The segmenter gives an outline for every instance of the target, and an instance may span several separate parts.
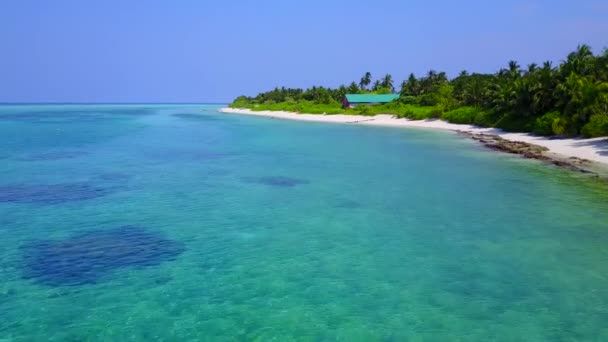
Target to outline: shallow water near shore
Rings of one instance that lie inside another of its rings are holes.
[[[608,187],[602,182],[533,161],[489,151],[457,134],[428,130],[297,122],[218,113],[219,105],[22,105],[0,108],[0,340],[52,340],[147,341],[158,340],[306,340],[385,341],[422,340],[503,341],[608,340]]]

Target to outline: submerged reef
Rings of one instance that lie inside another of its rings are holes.
[[[265,176],[263,177],[243,177],[241,181],[248,183],[252,183],[259,184],[276,187],[293,187],[298,185],[309,184],[309,181],[301,179],[279,176]]]
[[[127,181],[132,178],[132,175],[127,174],[123,173],[112,172],[110,173],[103,173],[98,176],[99,179],[106,181]]]
[[[220,119],[219,117],[215,116],[208,115],[202,114],[182,113],[178,113],[174,114],[171,114],[171,116],[182,119],[196,121],[219,121]]]
[[[140,227],[132,226],[124,226],[106,230],[97,230],[84,233],[62,240],[46,240],[29,243],[21,247],[23,258],[23,277],[40,284],[52,286],[72,286],[98,283],[110,273],[116,270],[131,267],[137,268],[158,265],[166,261],[173,260],[185,251],[184,243],[167,239],[163,236]]]
[[[24,161],[51,161],[65,159],[69,159],[81,157],[86,155],[89,153],[82,151],[63,151],[59,152],[53,152],[34,154],[28,155],[18,159]]]
[[[154,114],[153,110],[145,108],[97,108],[93,110],[85,109],[63,109],[59,110],[35,111],[27,111],[15,112],[8,114],[0,114],[0,121],[12,121],[36,123],[54,123],[58,122],[65,123],[71,123],[92,122],[104,120],[115,117],[124,116],[141,116]]]
[[[353,200],[346,199],[341,201],[334,205],[335,208],[346,209],[356,209],[361,207],[362,205],[361,203]]]
[[[67,202],[87,200],[105,196],[118,191],[119,187],[102,187],[87,183],[66,183],[62,184],[34,185],[26,185],[20,184],[16,185],[0,186],[0,202],[19,203],[58,204]]]

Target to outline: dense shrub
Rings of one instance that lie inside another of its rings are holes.
[[[560,118],[554,121],[552,125],[552,127],[554,134],[559,135],[563,135],[569,133],[569,134],[573,134],[571,131],[571,126],[568,119],[564,118],[565,117],[560,117]]]
[[[378,94],[391,94],[391,90],[390,88],[386,88],[382,87],[384,88],[380,88],[375,91],[374,91],[371,93]]]
[[[421,120],[431,118],[437,114],[437,108],[428,106],[403,105],[396,108],[394,112],[390,112],[389,114],[394,114],[398,117],[402,118],[406,118],[414,120]],[[440,116],[441,112],[438,112]]]
[[[408,108],[407,108],[400,113],[396,115],[398,116],[396,117],[403,118],[410,118],[410,119],[414,117],[415,115],[414,111],[412,109]]]
[[[510,114],[506,114],[499,119],[495,126],[509,132],[528,132],[532,131],[534,123],[527,119],[527,118]]]
[[[419,97],[419,104],[422,106],[433,106],[436,104],[435,97],[432,95],[434,94],[426,94]]]
[[[546,136],[556,134],[553,129],[555,123],[560,121],[560,113],[555,111],[544,114],[544,115],[539,118],[537,118],[534,126],[533,133],[540,135],[544,135]],[[556,127],[560,127],[557,124]]]
[[[398,101],[403,104],[408,105],[420,105],[420,98],[415,96],[401,96]]]
[[[428,118],[436,119],[440,119],[443,113],[443,109],[440,107],[435,107],[429,111],[428,114]]]
[[[370,115],[371,113],[370,106],[364,105],[360,105],[359,107],[358,105],[356,109],[358,110],[359,114],[364,115]]]
[[[593,137],[608,136],[608,114],[596,114],[591,117],[589,122],[583,127],[581,132],[583,136],[590,138]]]
[[[461,124],[474,124],[478,121],[482,121],[481,118],[477,118],[481,113],[483,117],[483,111],[480,109],[472,107],[461,107],[456,109],[446,112],[442,114],[442,119],[443,119],[449,122]]]
[[[492,113],[487,111],[481,110],[479,110],[474,119],[473,124],[478,126],[487,127],[492,127],[495,120],[494,115],[490,114]]]

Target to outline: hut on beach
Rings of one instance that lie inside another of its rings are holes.
[[[399,98],[399,94],[347,94],[343,97],[342,104],[343,108],[353,108],[357,106],[363,104],[368,105],[388,103],[393,101]]]

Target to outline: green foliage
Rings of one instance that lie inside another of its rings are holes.
[[[437,108],[430,106],[404,105],[400,104],[400,105],[394,107],[392,112],[389,113],[401,118],[406,118],[414,120],[420,120],[427,119],[431,118],[437,114],[438,110]]]
[[[475,74],[470,75],[464,72],[450,83],[454,86],[453,94],[455,99],[458,103],[467,106],[473,106],[480,107],[487,103],[489,103],[491,99],[491,94],[490,90],[495,78],[493,75]]]
[[[421,91],[420,86],[418,80],[413,73],[411,73],[406,81],[403,82],[401,88],[401,97],[416,97],[420,95],[421,95]]]
[[[433,108],[429,113],[429,118],[435,119],[439,119],[442,117],[443,111],[442,107],[433,107]]]
[[[449,122],[461,124],[475,124],[484,123],[480,125],[485,126],[484,118],[486,117],[486,113],[482,110],[478,108],[465,106],[446,112],[442,114],[442,119]]]
[[[484,110],[480,110],[477,114],[474,119],[473,124],[478,126],[487,127],[493,127],[496,120],[492,114],[493,113]]]
[[[416,96],[412,96],[406,95],[408,96],[401,95],[398,101],[403,104],[418,105],[420,105],[420,98]]]
[[[362,90],[366,90],[369,85],[371,84],[372,76],[370,72],[366,72],[359,82],[360,89]]]
[[[435,103],[435,98],[433,94],[431,93],[427,94],[425,94],[418,96],[419,102],[420,105],[425,106],[433,106]]]
[[[457,103],[453,96],[453,86],[448,84],[444,84],[437,88],[436,92],[433,93],[433,99],[434,105],[438,107],[443,111],[447,111],[452,109],[456,107]]]
[[[386,93],[392,93],[394,90],[393,80],[391,75],[390,74],[386,74],[380,82],[379,87],[376,89],[374,90],[379,91],[383,89],[385,89],[389,91]]]
[[[533,131],[535,134],[548,136],[556,134],[563,134],[564,130],[559,128],[562,126],[560,125],[561,115],[558,111],[554,111],[545,114],[542,116],[536,119],[535,125]],[[554,126],[556,127],[559,132],[554,131]]]
[[[390,88],[386,88],[382,87],[372,92],[375,94],[391,94],[392,92]]]
[[[507,114],[503,116],[496,122],[495,127],[500,128],[506,131],[511,132],[531,132],[533,127],[534,122],[530,122],[527,118],[520,117],[516,115]]]
[[[591,117],[589,122],[582,128],[582,135],[588,138],[604,136],[608,136],[608,114],[596,114]]]
[[[367,105],[361,105],[356,108],[359,114],[364,115],[370,115],[372,114],[371,107]]]
[[[563,135],[567,133],[569,131],[570,127],[569,120],[563,117],[560,117],[560,118],[554,121],[552,125],[552,129],[554,134],[559,135]]]
[[[318,103],[310,101],[303,101],[297,102],[293,100],[289,101],[275,103],[271,100],[261,104],[254,103],[246,106],[240,105],[236,106],[232,105],[233,108],[248,108],[257,111],[284,111],[315,114],[336,114],[341,113],[344,111],[341,107],[341,103],[334,101],[325,104],[323,103]]]
[[[372,93],[381,94],[390,93],[394,91],[393,77],[388,74],[380,79],[373,80],[369,71],[358,81],[334,89],[321,87],[306,89],[279,88],[251,97],[239,96],[230,106],[249,108],[256,110],[282,110],[311,113],[375,115],[380,113],[415,119],[440,118],[453,122],[496,127],[511,131],[532,132],[543,135],[575,135],[594,136],[605,134],[605,119],[608,114],[608,50],[597,56],[593,54],[588,46],[581,45],[560,64],[554,67],[550,61],[538,65],[533,63],[523,70],[516,61],[510,61],[506,66],[494,74],[462,73],[450,81],[445,73],[432,70],[418,79],[413,73],[401,84],[400,99],[388,104],[360,107],[356,109],[341,109],[341,102],[344,95],[350,93]]]

